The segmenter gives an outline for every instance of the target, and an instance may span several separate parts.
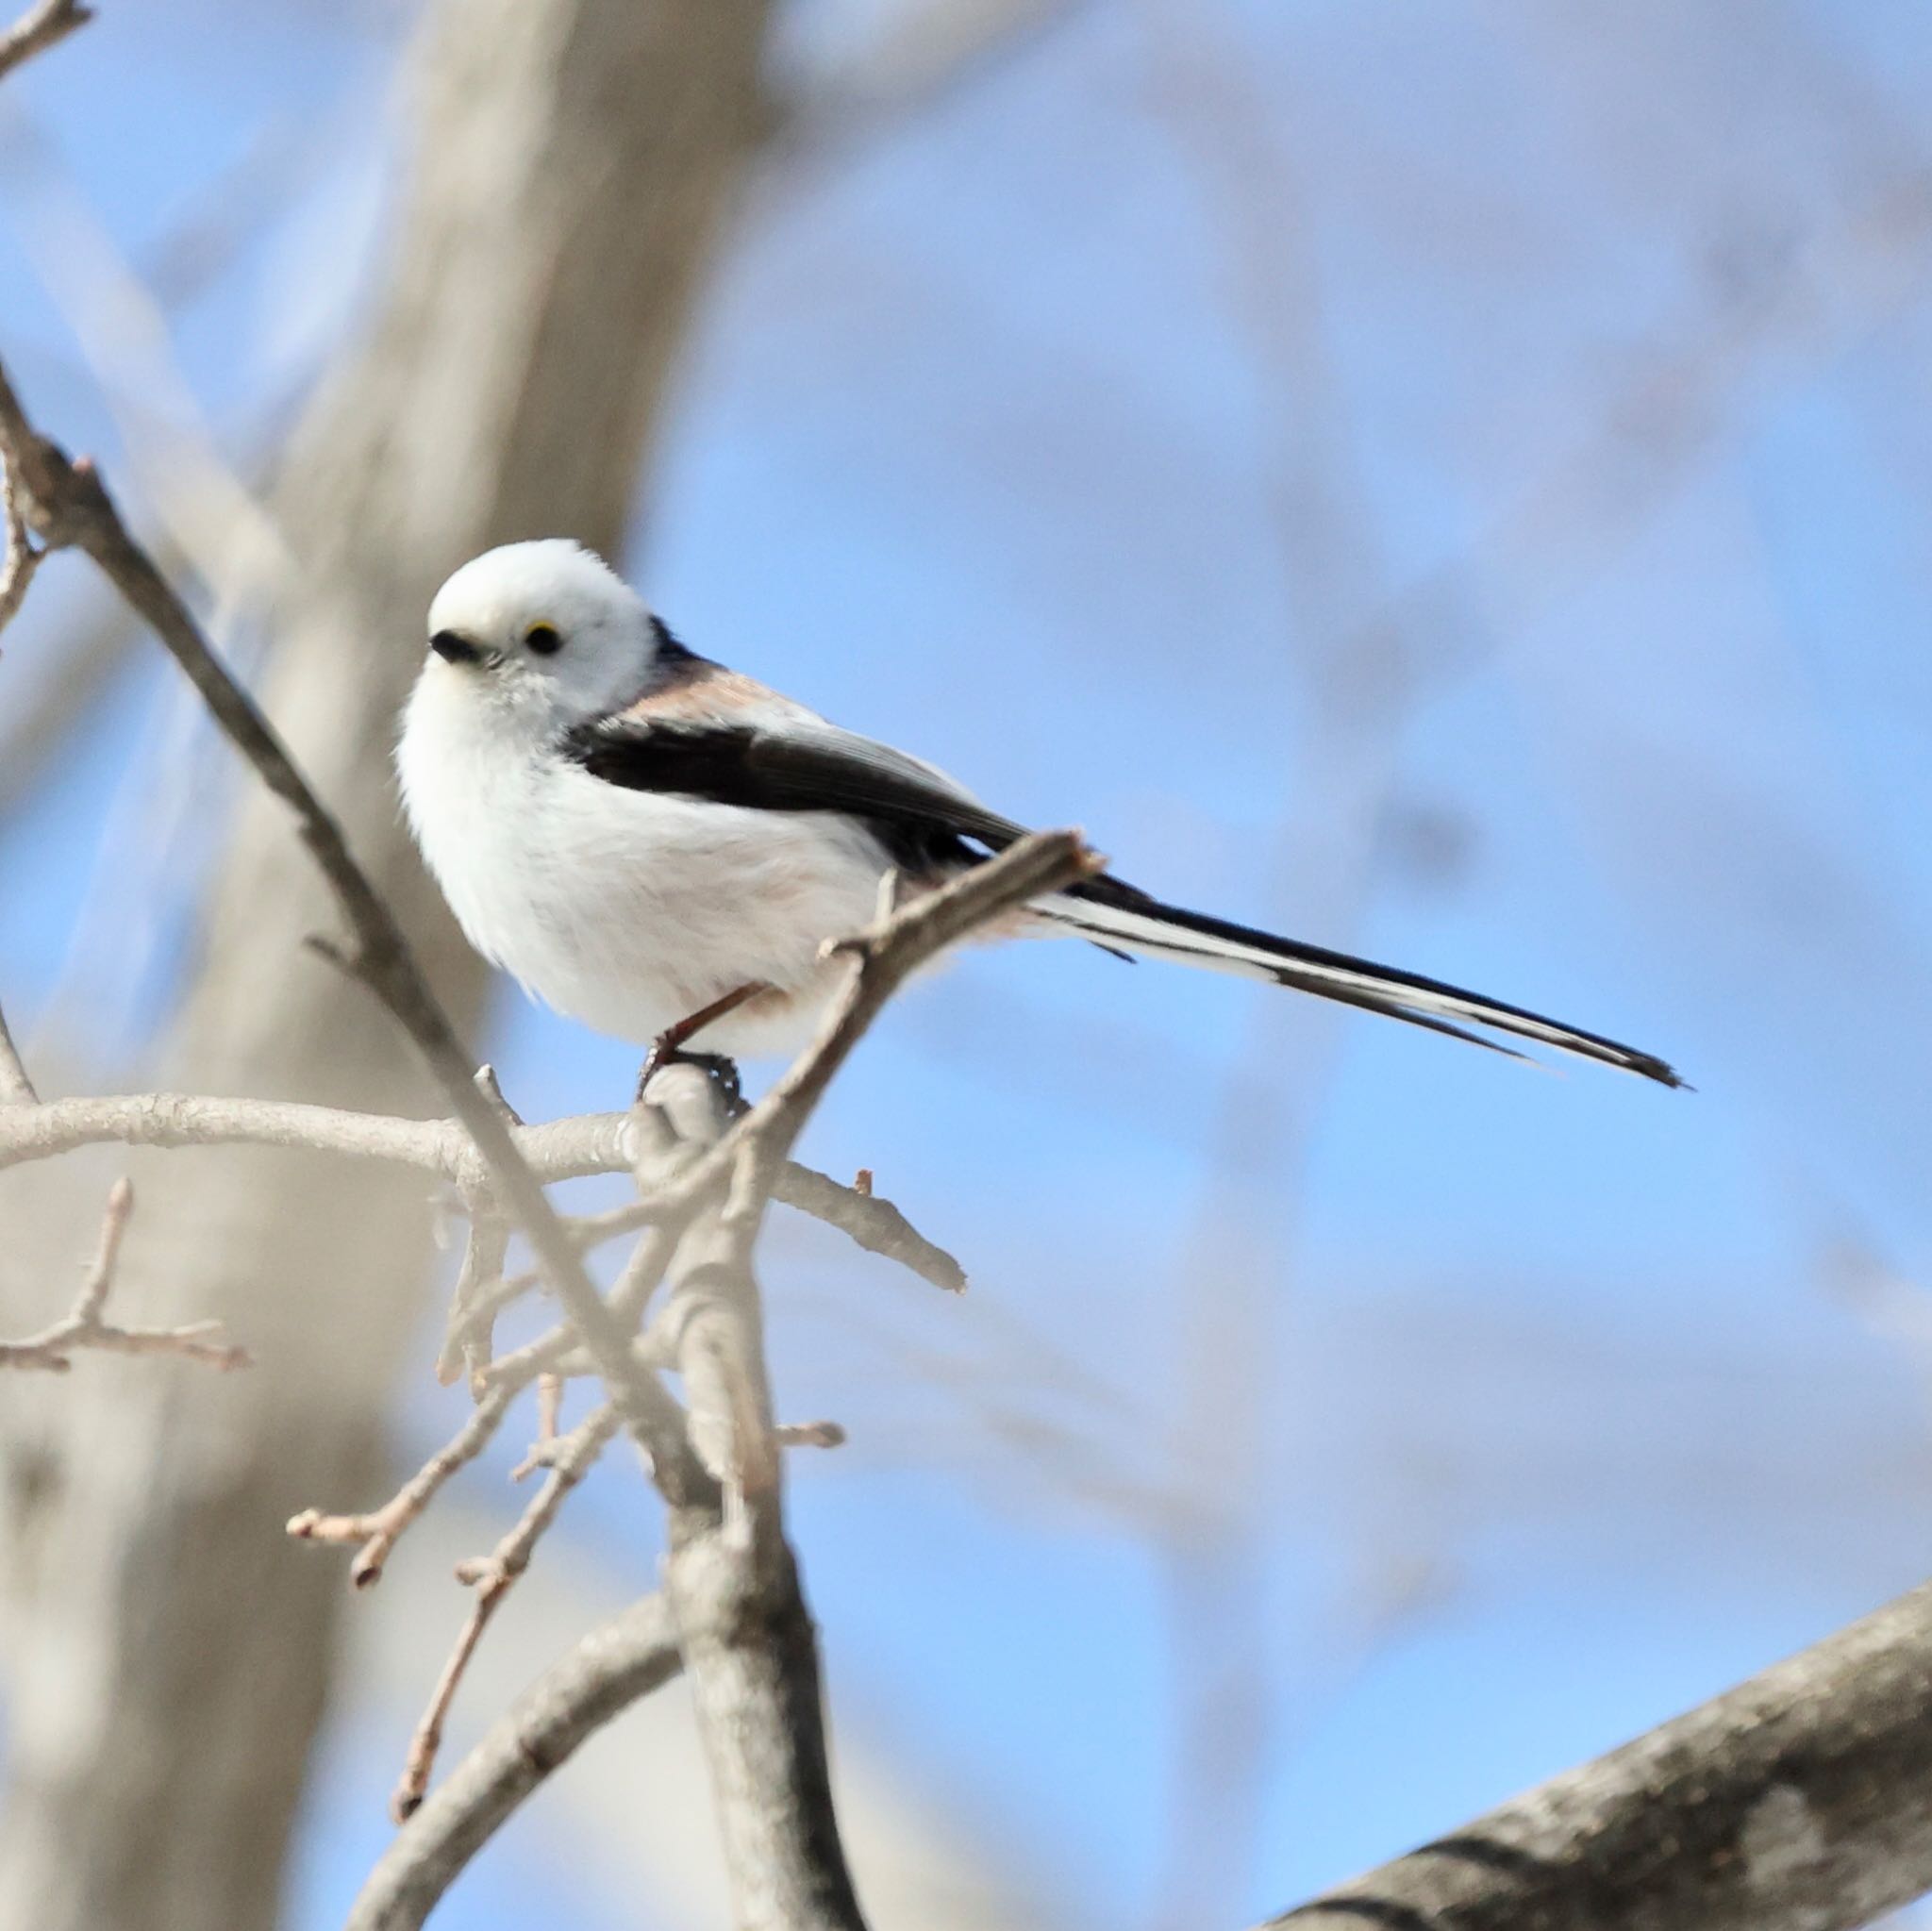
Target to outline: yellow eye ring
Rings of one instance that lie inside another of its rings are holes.
[[[536,654],[544,656],[553,655],[561,648],[563,640],[556,627],[546,623],[540,623],[533,625],[526,631],[525,641],[526,647]]]

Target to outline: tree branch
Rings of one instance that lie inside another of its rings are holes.
[[[11,464],[0,460],[0,630],[4,630],[17,613],[45,552],[35,545],[18,497],[18,491]]]
[[[738,1120],[683,1178],[688,1199],[706,1200],[714,1173],[729,1175],[721,1197],[695,1215],[676,1253],[664,1318],[690,1407],[689,1440],[720,1492],[674,1503],[664,1589],[676,1621],[719,1810],[739,1931],[863,1931],[863,1920],[839,1837],[829,1780],[816,1634],[784,1528],[779,1440],[774,1422],[753,1251],[766,1209],[795,1140],[826,1088],[891,994],[918,966],[985,922],[1100,867],[1076,833],[1037,834],[947,886],[887,916],[870,932],[827,947],[848,974],[812,1045],[758,1105]],[[677,1115],[676,1086],[693,1087],[690,1068],[672,1067],[654,1079],[649,1096]],[[708,1082],[688,1096],[723,1110]]]
[[[0,1170],[99,1143],[174,1148],[224,1145],[253,1145],[374,1159],[416,1170],[463,1188],[486,1178],[468,1136],[454,1120],[419,1121],[298,1103],[167,1093],[67,1098],[0,1111]],[[946,1291],[963,1291],[967,1277],[958,1260],[921,1234],[889,1200],[847,1188],[813,1169],[793,1163],[782,1171],[773,1197],[833,1226],[862,1247],[891,1258]],[[546,1181],[634,1170],[633,1116],[606,1112],[511,1129],[524,1159]],[[648,1200],[578,1221],[572,1229],[586,1248],[649,1224],[655,1208]],[[0,1019],[0,1107],[35,1099]]]
[[[294,1539],[328,1544],[360,1544],[350,1570],[351,1586],[360,1590],[379,1580],[389,1556],[401,1534],[419,1518],[449,1478],[479,1455],[491,1440],[518,1390],[507,1389],[486,1392],[458,1434],[441,1449],[379,1510],[358,1515],[329,1515],[312,1507],[300,1512],[287,1523],[287,1533]]]
[[[364,1884],[348,1919],[346,1931],[416,1931],[472,1857],[521,1804],[594,1732],[677,1673],[681,1666],[669,1608],[656,1594],[638,1602],[595,1629],[533,1683],[406,1823]]]
[[[39,1334],[16,1342],[0,1342],[0,1367],[66,1373],[75,1350],[141,1355],[173,1355],[193,1359],[224,1372],[249,1365],[246,1350],[218,1340],[222,1323],[209,1320],[168,1328],[126,1329],[106,1322],[102,1311],[114,1281],[122,1241],[134,1206],[132,1183],[123,1177],[110,1190],[96,1254],[69,1315]]]
[[[733,1129],[734,1152],[740,1150],[737,1213],[750,1210],[755,1192],[768,1198],[775,1190],[783,1164],[826,1088],[878,1012],[908,976],[940,952],[1007,911],[1104,870],[1106,862],[1073,831],[1033,833],[990,861],[960,875],[941,890],[916,898],[862,934],[834,942],[827,950],[851,965],[847,985],[828,1014],[813,1044]]]
[[[0,38],[0,79],[31,58],[46,50],[93,18],[92,8],[77,0],[41,0]]]
[[[893,1204],[873,1192],[869,1174],[865,1187],[845,1185],[808,1166],[791,1161],[781,1173],[771,1197],[845,1233],[858,1246],[897,1262],[912,1273],[949,1293],[964,1293],[971,1281],[958,1258],[923,1235]],[[652,1203],[641,1200],[594,1218],[599,1240],[645,1226],[652,1217]],[[589,1218],[578,1225],[588,1229]]]
[[[863,1931],[863,1922],[839,1835],[830,1785],[816,1636],[784,1530],[778,1451],[763,1354],[761,1310],[748,1249],[726,1224],[727,1201],[714,1195],[676,1249],[663,1318],[652,1327],[674,1353],[690,1407],[688,1438],[711,1485],[673,1509],[664,1583],[696,1708],[722,1833],[738,1931]],[[672,1067],[653,1081],[652,1093],[682,1085],[719,1108],[717,1092],[685,1067]]]
[[[458,1565],[457,1578],[475,1590],[474,1605],[410,1742],[402,1776],[391,1798],[391,1814],[398,1824],[407,1821],[420,1806],[428,1787],[448,1710],[482,1633],[503,1599],[527,1567],[536,1543],[550,1526],[569,1491],[581,1480],[618,1427],[620,1417],[613,1405],[605,1407],[553,1446],[547,1477],[517,1523],[488,1556]]]
[[[1450,1835],[1268,1922],[1297,1931],[1849,1931],[1932,1889],[1932,1583],[1612,1753],[1541,1785]]]
[[[913,1274],[948,1293],[965,1293],[970,1280],[959,1260],[922,1234],[891,1201],[865,1190],[844,1185],[813,1169],[790,1161],[779,1173],[771,1197],[841,1231],[859,1247],[895,1262]]]

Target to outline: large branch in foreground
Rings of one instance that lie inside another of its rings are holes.
[[[729,1171],[728,1188],[688,1231],[674,1266],[665,1315],[690,1407],[689,1440],[726,1501],[723,1509],[708,1498],[674,1507],[665,1577],[717,1800],[740,1931],[864,1931],[862,1918],[839,1837],[830,1784],[816,1634],[783,1524],[781,1464],[773,1424],[753,1250],[775,1182],[821,1095],[891,995],[917,967],[990,920],[1095,870],[1100,862],[1074,833],[1039,834],[834,949],[848,975],[811,1048],[692,1171],[695,1190],[709,1164]],[[672,1068],[652,1084],[669,1086],[685,1069]]]
[[[527,1690],[402,1828],[369,1877],[349,1917],[346,1931],[416,1931],[470,1859],[525,1799],[589,1737],[637,1700],[674,1676],[681,1666],[670,1612],[661,1598],[653,1596],[637,1603],[593,1631]]]
[[[672,1506],[664,1588],[693,1699],[723,1837],[737,1931],[865,1931],[841,1839],[831,1791],[816,1637],[782,1522],[782,1479],[763,1353],[759,1298],[748,1251],[727,1230],[725,1199],[713,1193],[675,1249],[662,1317],[690,1406],[686,1435],[698,1466],[675,1489],[659,1480]],[[724,1107],[716,1087],[690,1067],[672,1066],[653,1079],[647,1097],[694,1138],[723,1145]]]
[[[1924,1586],[1782,1663],[1609,1754],[1529,1790],[1459,1830],[1269,1922],[1299,1931],[1849,1931],[1932,1889],[1932,1584]]]

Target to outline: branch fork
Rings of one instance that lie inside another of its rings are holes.
[[[458,1433],[420,1469],[386,1505],[367,1514],[327,1514],[313,1508],[302,1511],[287,1523],[287,1533],[293,1539],[331,1545],[358,1545],[350,1572],[351,1586],[360,1590],[377,1582],[399,1537],[419,1518],[450,1477],[482,1452],[497,1430],[513,1399],[515,1390],[502,1390],[486,1394]]]
[[[249,1365],[247,1350],[220,1340],[223,1324],[211,1320],[162,1328],[125,1328],[106,1321],[102,1312],[116,1277],[121,1247],[135,1204],[131,1182],[123,1177],[110,1189],[96,1253],[69,1315],[40,1333],[19,1341],[0,1343],[0,1367],[66,1373],[71,1369],[73,1353],[84,1350],[132,1355],[175,1355],[225,1372]]]

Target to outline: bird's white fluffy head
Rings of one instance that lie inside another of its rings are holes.
[[[423,686],[456,701],[467,697],[537,726],[566,726],[620,706],[646,682],[657,647],[657,630],[645,602],[596,555],[571,540],[551,539],[503,545],[471,559],[447,579],[432,601],[428,620],[430,653],[423,675]]]

